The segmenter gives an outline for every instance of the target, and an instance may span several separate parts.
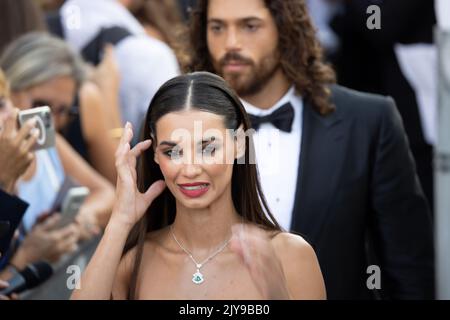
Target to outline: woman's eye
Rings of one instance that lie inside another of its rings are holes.
[[[217,148],[213,145],[209,145],[205,147],[202,151],[203,155],[207,155],[207,156],[209,155],[214,156],[216,149]]]
[[[180,150],[172,149],[170,150],[164,151],[163,154],[172,159],[177,159],[182,156],[182,152]]]

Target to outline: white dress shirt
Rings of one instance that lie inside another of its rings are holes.
[[[116,0],[67,0],[61,8],[62,23],[66,41],[79,52],[99,33],[100,29],[115,26],[119,26],[128,30],[133,35],[126,38],[114,47],[121,78],[120,89],[120,101],[123,120],[131,122],[138,131],[146,113],[151,100],[156,92],[162,84],[180,73],[177,60],[172,50],[164,43],[147,35],[144,29],[125,7]]]
[[[265,116],[272,113],[285,104],[290,102],[294,110],[294,119],[291,133],[280,131],[270,123],[261,124],[258,130],[254,135],[254,143],[259,174],[264,195],[268,203],[269,208],[282,228],[286,230],[290,230],[295,199],[301,146],[303,101],[302,97],[296,94],[294,86],[271,108],[267,110],[263,110],[256,107],[241,99],[247,112],[252,115],[259,116]]]

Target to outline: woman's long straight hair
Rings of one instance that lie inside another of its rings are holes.
[[[164,178],[159,166],[154,160],[154,147],[156,147],[156,124],[159,119],[167,114],[188,109],[200,110],[223,116],[226,128],[236,130],[242,125],[245,133],[251,127],[248,117],[243,106],[235,93],[222,78],[207,72],[198,72],[190,74],[183,75],[168,81],[158,90],[151,102],[146,116],[141,140],[153,139],[153,146],[143,153],[138,162],[138,187],[140,192],[144,192],[155,182]],[[271,213],[262,192],[258,176],[256,165],[250,158],[253,147],[250,136],[246,136],[245,161],[234,161],[231,186],[233,204],[237,211],[244,221],[255,224],[266,230],[280,232],[281,228]],[[173,223],[176,213],[176,200],[167,187],[160,196],[154,200],[142,218],[131,231],[124,249],[124,256],[130,249],[137,248],[130,280],[128,299],[135,299],[138,275],[142,258],[143,249],[147,233],[163,228]]]

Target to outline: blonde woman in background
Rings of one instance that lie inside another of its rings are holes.
[[[56,147],[35,152],[33,161],[28,169],[16,185],[17,195],[30,204],[23,221],[24,229],[20,246],[11,256],[10,263],[20,270],[30,263],[40,260],[55,262],[64,254],[76,250],[78,238],[87,239],[99,233],[100,227],[106,225],[111,211],[114,198],[114,191],[112,185],[102,177],[79,156],[61,136],[57,135],[56,140]],[[41,59],[44,55],[36,53],[32,48],[36,45],[33,41],[46,44],[45,40],[51,38],[47,35],[35,35],[31,34],[18,39],[18,43],[14,44],[6,50],[0,62],[4,68],[12,90],[11,99],[15,105],[21,109],[27,109],[33,107],[36,101],[45,98],[49,99],[56,126],[62,126],[66,120],[64,112],[71,101],[76,89],[81,82],[82,76],[78,63],[70,60],[61,59],[61,53],[56,50],[46,52],[53,63],[46,63]],[[57,229],[57,214],[40,223],[41,218],[51,207],[56,195],[66,176],[70,177],[81,185],[88,187],[90,191],[90,195],[83,204],[76,218],[77,223],[62,229]],[[33,81],[33,84],[25,85],[27,81]],[[25,69],[27,73],[21,73]]]
[[[119,127],[120,123],[113,123],[106,107],[102,94],[97,85],[90,81],[86,81],[85,66],[80,57],[62,40],[44,33],[30,33],[19,38],[6,48],[0,60],[0,65],[3,69],[11,85],[13,103],[20,108],[31,108],[40,105],[49,105],[54,115],[56,129],[65,136],[75,150],[103,176],[111,182],[115,181],[116,173],[113,160],[115,150],[117,146],[117,140],[110,136],[110,130],[114,127]],[[78,108],[73,108],[75,96],[77,99]]]

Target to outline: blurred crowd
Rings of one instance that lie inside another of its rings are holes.
[[[0,5],[0,99],[0,133],[2,141],[1,150],[2,191],[15,196],[28,205],[12,241],[0,259],[0,279],[9,279],[13,270],[21,270],[31,263],[43,260],[56,264],[63,256],[76,252],[80,243],[98,235],[106,225],[113,206],[115,178],[114,154],[125,122],[130,121],[138,130],[143,116],[154,93],[166,81],[180,73],[180,64],[187,61],[182,39],[185,26],[184,13],[176,0],[128,1],[97,0],[93,1],[77,0],[63,1],[1,0]],[[41,106],[50,106],[56,132],[55,146],[33,152],[33,126],[18,128],[16,124],[18,112]],[[81,207],[74,223],[58,229],[59,215],[52,211],[58,194],[69,179],[72,184],[88,187],[89,195]]]
[[[56,264],[62,257],[76,253],[80,243],[98,236],[107,224],[114,202],[114,186],[116,179],[114,154],[125,122],[130,122],[138,133],[152,96],[164,82],[187,70],[191,59],[187,35],[189,14],[196,1],[179,0],[0,0],[0,151],[1,191],[19,199],[28,205],[11,241],[0,256],[0,279],[7,280],[13,271],[22,269],[31,263],[43,260]],[[383,29],[374,33],[366,29],[367,1],[306,0],[328,60],[337,70],[338,83],[357,90],[393,96],[402,117],[421,183],[429,202],[433,204],[433,174],[432,159],[435,140],[435,100],[422,98],[424,93],[418,90],[422,76],[414,77],[409,70],[420,63],[435,76],[428,53],[433,47],[434,6],[430,0],[426,10],[416,10],[416,4],[423,1],[391,1],[383,7]],[[34,151],[33,144],[36,138],[32,121],[20,128],[16,126],[17,113],[40,106],[50,106],[56,131],[55,147]],[[87,187],[90,192],[80,209],[74,222],[58,229],[59,216],[53,212],[55,199],[69,179],[74,184]]]

